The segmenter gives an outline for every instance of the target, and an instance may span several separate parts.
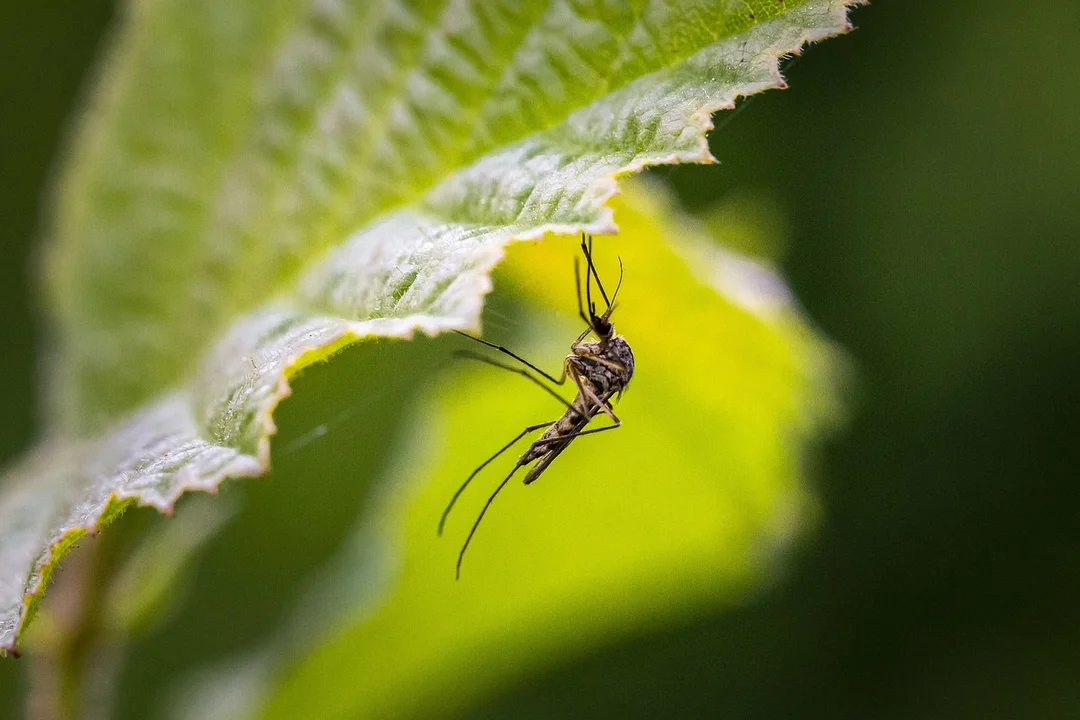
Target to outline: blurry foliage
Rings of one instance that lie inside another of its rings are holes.
[[[656,627],[523,681],[471,717],[715,716],[986,717],[1074,717],[1080,706],[1080,568],[1075,562],[1080,391],[1074,375],[1080,364],[1080,213],[1074,200],[1080,147],[1074,128],[1080,100],[1062,81],[1080,58],[1071,36],[1080,22],[1077,8],[1043,1],[1024,10],[1000,0],[972,9],[962,4],[880,2],[855,14],[858,34],[822,46],[786,70],[794,89],[753,101],[711,141],[722,169],[664,172],[686,204],[701,210],[736,192],[778,204],[790,222],[786,268],[800,298],[818,322],[858,361],[860,398],[850,427],[814,465],[822,502],[821,523],[784,578],[736,607],[725,605],[676,629]],[[243,495],[244,512],[209,545],[192,586],[222,589],[213,602],[204,595],[134,649],[123,682],[145,692],[124,698],[125,716],[144,716],[159,689],[152,677],[254,646],[261,631],[288,616],[287,592],[273,584],[329,557],[361,503],[372,473],[385,471],[389,449],[374,445],[351,486],[336,484],[325,536],[291,521],[300,489],[268,479],[224,491]],[[71,97],[74,78],[101,26],[87,23],[84,34],[50,17],[19,24],[18,41],[0,44],[35,63],[3,63],[4,102],[20,97],[4,118],[3,177],[20,177],[2,250],[21,262],[27,255],[45,158],[67,109],[28,98]],[[5,322],[0,359],[6,377],[31,374],[30,326],[21,264],[4,262]],[[282,406],[280,421],[301,436],[326,420],[326,406],[346,411],[354,398],[312,395],[322,381],[311,378],[310,388]],[[27,383],[13,383],[5,399],[4,453],[10,457],[32,433]],[[400,364],[389,343],[356,348],[310,373],[367,374],[384,358]],[[323,454],[314,442],[274,461],[276,471],[291,472]],[[0,698],[15,698],[26,663],[0,663]],[[441,338],[407,350],[433,367],[450,351]],[[400,394],[372,405],[389,425],[399,422]],[[354,415],[336,431],[364,443],[363,421]],[[428,373],[419,370],[403,393],[419,389]],[[333,484],[335,478],[313,473],[308,482]]]

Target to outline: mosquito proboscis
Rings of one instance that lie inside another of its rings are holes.
[[[525,367],[520,367],[468,351],[459,351],[458,356],[471,358],[524,376],[560,400],[567,407],[562,416],[554,420],[530,425],[475,469],[452,496],[440,519],[437,533],[442,534],[448,515],[458,499],[471,482],[484,468],[531,432],[547,428],[519,458],[510,472],[491,494],[475,521],[459,553],[455,577],[460,578],[462,559],[482,520],[495,498],[519,469],[534,462],[523,481],[527,486],[538,479],[558,456],[578,437],[616,429],[623,424],[613,410],[613,400],[620,399],[634,372],[634,357],[627,341],[616,333],[610,320],[624,278],[621,258],[618,284],[609,299],[597,272],[592,253],[592,238],[582,234],[581,249],[587,265],[583,299],[579,265],[575,257],[574,270],[579,315],[587,326],[571,345],[571,352],[564,360],[561,375],[555,377],[504,347],[464,333],[458,333],[505,355]],[[562,387],[568,378],[576,385],[577,395],[570,403],[544,381]],[[590,290],[594,280],[606,308],[599,315]],[[606,415],[613,424],[589,429],[584,428],[600,414]],[[591,341],[585,339],[591,334],[598,339]]]

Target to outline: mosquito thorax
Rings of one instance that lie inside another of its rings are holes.
[[[621,379],[624,386],[630,381],[634,371],[634,357],[628,342],[624,338],[614,334],[607,342],[607,356],[624,367],[625,371]]]
[[[609,338],[602,338],[598,341],[581,343],[575,349],[574,353],[567,358],[590,384],[601,392],[608,390],[620,391],[629,383],[634,371],[634,357],[627,340],[613,332]]]

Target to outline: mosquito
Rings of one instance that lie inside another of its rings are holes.
[[[530,433],[547,428],[519,458],[513,468],[490,496],[473,524],[457,559],[456,578],[460,578],[462,559],[477,529],[495,498],[520,468],[535,462],[527,472],[523,481],[526,486],[537,480],[560,454],[578,437],[616,429],[622,424],[612,408],[612,401],[620,399],[634,372],[634,358],[628,342],[616,333],[610,320],[623,279],[622,258],[616,291],[609,298],[598,275],[592,255],[592,238],[582,234],[581,250],[587,264],[583,305],[579,263],[575,256],[574,273],[579,315],[587,326],[571,345],[571,354],[566,356],[560,376],[556,378],[506,348],[460,332],[465,337],[505,354],[555,385],[562,386],[569,377],[574,383],[578,392],[573,402],[569,402],[529,370],[467,351],[460,351],[458,355],[481,361],[526,377],[555,397],[567,407],[558,419],[528,426],[512,440],[476,468],[453,495],[443,513],[438,526],[438,535],[442,535],[448,515],[465,489],[484,468]],[[605,305],[603,313],[598,315],[590,287],[594,279]],[[613,424],[591,429],[584,428],[600,414],[606,415]],[[596,337],[597,341],[586,341],[590,333]]]

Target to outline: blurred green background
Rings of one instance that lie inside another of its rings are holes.
[[[1071,87],[1079,57],[1080,6],[1046,2],[935,3],[881,0],[852,14],[858,31],[815,47],[785,70],[792,89],[756,97],[730,118],[720,114],[711,147],[723,166],[661,170],[689,209],[704,212],[732,197],[763,198],[787,217],[783,266],[810,316],[850,353],[855,368],[849,425],[824,447],[811,471],[824,510],[818,530],[794,552],[787,575],[740,606],[676,629],[626,641],[508,691],[474,713],[475,717],[819,716],[886,717],[1076,717],[1080,712],[1080,452],[1075,437],[1080,419],[1080,99]],[[66,1],[0,9],[0,303],[0,370],[7,381],[0,423],[0,463],[27,447],[34,434],[35,355],[41,338],[30,270],[47,178],[115,8],[110,1]],[[322,477],[340,516],[302,524],[289,516],[292,489],[268,480],[226,491],[245,494],[244,511],[219,537],[192,582],[192,603],[137,647],[123,682],[144,689],[117,710],[127,717],[144,717],[154,701],[157,677],[246,647],[280,616],[296,590],[273,585],[330,555],[385,459],[351,469],[358,481],[344,489]],[[439,339],[416,349],[392,342],[360,347],[303,377],[295,399],[282,408],[282,425],[304,429],[306,421],[368,403],[388,430],[403,417],[397,391],[420,392],[427,368],[446,352]],[[381,372],[402,386],[348,399],[319,397],[320,375],[360,376],[399,366],[393,354],[408,353],[410,375]],[[369,442],[371,454],[387,453],[354,413],[339,427],[345,442]],[[26,663],[0,662],[0,699],[17,698]],[[278,472],[322,450],[310,446],[274,460]],[[196,590],[226,584],[237,591],[212,604]],[[244,563],[253,553],[276,558],[274,563]]]

